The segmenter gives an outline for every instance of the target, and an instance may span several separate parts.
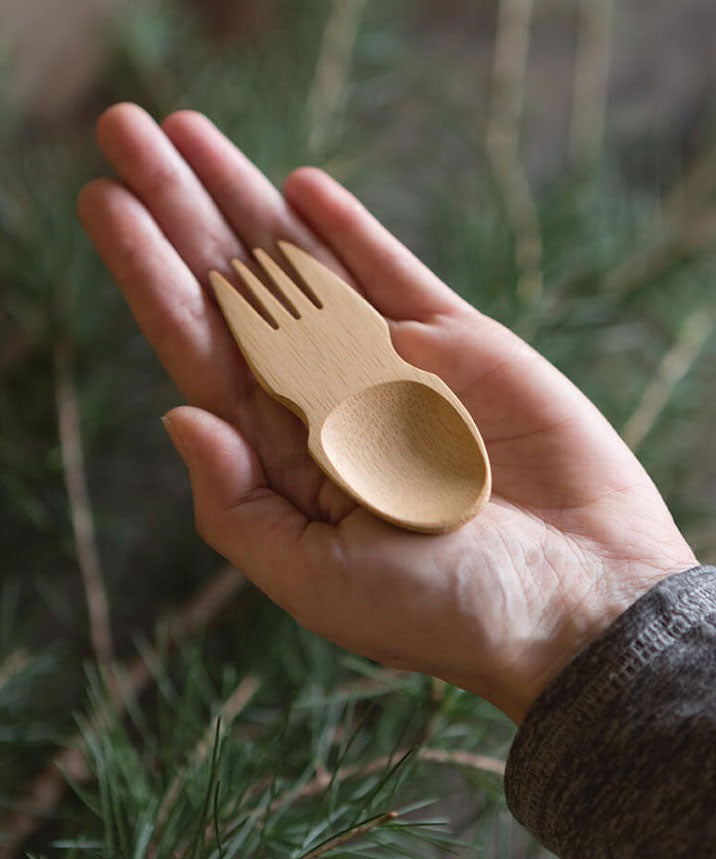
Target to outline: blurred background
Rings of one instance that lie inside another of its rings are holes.
[[[383,668],[321,643],[275,609],[194,535],[187,478],[160,426],[159,415],[179,402],[77,224],[73,203],[81,183],[104,170],[92,141],[98,112],[117,100],[136,100],[159,118],[179,106],[202,109],[278,184],[295,165],[318,163],[351,188],[374,213],[455,289],[526,337],[592,397],[644,462],[702,562],[716,562],[716,500],[714,282],[716,271],[716,9],[709,0],[454,0],[438,4],[422,0],[182,0],[0,0],[0,856],[426,856],[546,857],[505,810],[500,774],[514,729],[494,708],[440,682]]]

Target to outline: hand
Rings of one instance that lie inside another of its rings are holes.
[[[203,115],[185,111],[171,115],[160,127],[139,107],[119,104],[103,114],[98,123],[98,143],[123,183],[101,178],[84,187],[78,205],[83,224],[126,297],[141,328],[190,405],[174,409],[164,418],[168,432],[189,470],[199,534],[307,628],[341,646],[393,666],[434,674],[488,699],[519,723],[535,697],[571,658],[657,580],[696,563],[651,480],[602,415],[560,372],[511,332],[462,301],[391,236],[348,192],[318,169],[301,168],[289,176],[282,195]],[[388,320],[395,349],[408,361],[442,377],[468,407],[485,439],[493,467],[494,499],[477,518],[450,535],[417,535],[388,525],[358,507],[322,474],[306,452],[306,430],[294,415],[266,395],[251,376],[207,286],[209,269],[229,270],[229,259],[257,246],[272,250],[278,237],[291,240],[325,261],[360,290]]]

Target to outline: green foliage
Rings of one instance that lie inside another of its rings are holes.
[[[72,790],[28,844],[32,856],[237,856],[307,857],[317,849],[327,856],[438,856],[468,849],[513,856],[500,780],[476,766],[449,766],[425,758],[425,749],[505,757],[513,731],[507,720],[485,702],[425,677],[388,672],[314,638],[249,590],[206,633],[172,648],[160,622],[156,645],[150,645],[158,617],[196,592],[221,562],[195,538],[185,478],[155,418],[176,399],[76,222],[73,203],[80,184],[100,169],[87,126],[52,141],[40,133],[21,146],[22,118],[12,118],[13,146],[0,169],[0,374],[0,480],[2,583],[0,594],[0,801],[10,819],[20,791],[43,770],[56,745],[79,729],[91,777],[65,773]],[[445,96],[453,67],[438,77],[415,33],[414,3],[366,4],[344,99],[320,153],[309,148],[306,104],[330,3],[276,1],[265,31],[218,42],[186,4],[139,3],[118,22],[101,86],[102,101],[135,99],[159,116],[182,106],[204,110],[277,184],[297,164],[319,160],[349,185],[454,288],[486,312],[521,331],[596,401],[618,428],[623,426],[690,313],[708,303],[715,262],[707,248],[675,250],[656,274],[636,272],[625,291],[609,291],[609,277],[628,259],[669,242],[669,231],[653,222],[661,190],[639,184],[619,162],[619,141],[612,142],[592,176],[568,176],[540,187],[537,202],[543,249],[544,293],[534,301],[520,298],[512,229],[466,100]],[[123,712],[114,711],[92,658],[56,433],[54,358],[59,339],[69,340],[75,350],[84,450],[118,653],[125,661],[143,653],[153,675],[151,686]],[[701,484],[711,414],[704,395],[714,381],[703,360],[676,388],[639,451],[683,525],[695,528],[710,515]],[[249,679],[257,685],[237,715],[226,716],[226,704]],[[468,804],[467,825],[458,833],[454,809]]]
[[[58,838],[50,846],[76,850],[76,855],[94,855],[98,848],[106,856],[306,856],[320,845],[394,810],[400,815],[369,832],[370,840],[393,855],[414,855],[416,842],[448,847],[455,842],[441,817],[431,813],[440,780],[435,765],[418,761],[419,739],[429,719],[436,723],[430,748],[489,749],[503,754],[511,732],[484,703],[476,706],[467,694],[449,688],[436,700],[432,680],[414,675],[394,675],[351,657],[351,668],[342,667],[340,654],[275,615],[255,647],[269,647],[275,659],[276,676],[262,677],[245,710],[234,721],[217,718],[241,679],[230,664],[216,681],[198,644],[184,648],[142,709],[126,721],[112,714],[101,732],[82,726],[97,787],[77,787],[77,792],[99,825],[100,840]],[[501,804],[496,776],[484,773],[475,785],[483,796],[483,816]],[[98,681],[91,679],[89,687],[95,713],[104,709],[107,698]],[[326,855],[362,855],[368,836],[350,841],[350,847]],[[301,687],[275,681],[288,673],[288,661],[301,670]]]

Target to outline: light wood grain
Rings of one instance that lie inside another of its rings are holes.
[[[308,428],[308,448],[315,461],[331,479],[362,506],[391,523],[417,532],[436,533],[452,530],[473,517],[489,499],[491,484],[489,461],[482,439],[467,409],[440,378],[405,362],[392,347],[387,322],[365,299],[316,259],[289,242],[278,242],[281,249],[303,282],[301,287],[263,250],[253,252],[271,289],[239,259],[232,262],[247,291],[247,299],[216,271],[209,275],[228,325],[258,382],[271,395],[299,415]]]

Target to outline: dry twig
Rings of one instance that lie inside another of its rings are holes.
[[[608,83],[612,41],[612,24],[614,9],[614,0],[580,0],[580,22],[574,79],[570,139],[571,160],[579,169],[590,168],[598,158],[603,139],[608,93]]]
[[[337,120],[337,116],[346,92],[351,55],[357,32],[361,13],[365,0],[334,0],[325,26],[313,80],[307,101],[309,148],[312,153],[321,154],[331,138],[331,132]]]
[[[370,831],[398,818],[398,813],[394,811],[390,811],[378,815],[334,837],[320,845],[303,856],[302,859],[316,859],[334,849],[355,840]]]
[[[712,250],[716,244],[716,210],[705,211],[683,219],[682,223],[671,225],[667,223],[664,227],[662,240],[645,249],[638,251],[607,273],[603,279],[603,291],[616,296],[624,295],[658,279],[679,264]]]
[[[712,145],[704,149],[691,163],[682,177],[663,199],[657,214],[659,219],[668,222],[675,222],[684,216],[708,209],[709,205],[709,199],[716,189],[716,147]]]
[[[488,154],[514,236],[516,261],[518,269],[518,294],[525,300],[534,300],[540,296],[543,288],[542,271],[542,249],[538,217],[519,149],[520,127],[522,117],[533,0],[499,0],[498,25],[494,50],[492,92],[486,142]]]
[[[323,792],[331,782],[338,783],[358,777],[365,777],[385,770],[394,762],[399,760],[411,752],[411,748],[405,748],[388,755],[383,755],[366,763],[351,765],[342,767],[334,774],[325,771],[317,773],[315,777],[303,785],[288,791],[274,799],[268,808],[271,812],[297,801],[313,797]],[[460,750],[451,750],[425,747],[416,749],[417,761],[450,766],[462,766],[472,769],[496,774],[500,776],[504,775],[505,762],[501,759]]]
[[[106,678],[112,677],[110,671],[113,660],[113,649],[109,608],[95,536],[93,517],[85,471],[80,426],[80,415],[74,379],[74,349],[69,339],[60,339],[55,348],[55,395],[63,470],[71,514],[76,551],[84,588],[89,618],[91,639],[96,661]]]
[[[622,434],[624,440],[633,450],[637,449],[653,427],[676,387],[690,369],[715,328],[713,319],[705,310],[700,309],[691,313],[687,318],[674,344],[664,355],[653,380],[646,388],[637,407],[625,425]]]
[[[708,147],[693,163],[660,202],[653,213],[647,233],[658,237],[650,245],[636,252],[609,271],[603,279],[603,290],[616,295],[624,295],[662,276],[675,266],[699,255],[713,250],[716,245],[716,210],[710,199],[716,189],[716,148]]]

